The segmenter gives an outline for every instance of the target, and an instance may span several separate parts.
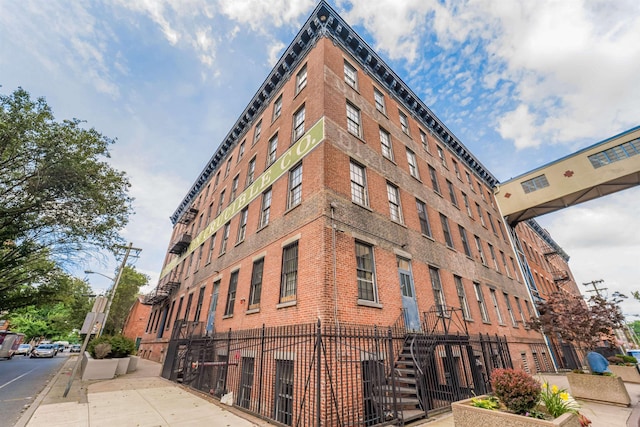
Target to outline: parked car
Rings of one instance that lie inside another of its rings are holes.
[[[30,357],[33,358],[52,358],[57,355],[56,347],[52,344],[40,344],[32,351]]]
[[[29,355],[31,352],[33,348],[34,347],[30,344],[20,344],[18,348],[15,352],[16,355]]]
[[[80,353],[81,349],[81,345],[79,344],[72,344],[70,347],[69,352],[72,353]]]

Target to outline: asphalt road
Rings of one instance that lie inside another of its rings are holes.
[[[63,352],[52,358],[36,358],[32,359],[27,356],[15,356],[10,360],[0,359],[0,426],[5,427],[13,426],[19,419],[24,409],[30,405],[47,383],[57,372],[69,356],[69,352]]]

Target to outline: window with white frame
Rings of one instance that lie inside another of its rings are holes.
[[[261,296],[261,290],[263,277],[264,261],[264,257],[254,261],[253,264],[249,298],[248,307],[250,309],[254,309],[259,308],[260,304]]]
[[[468,196],[463,192],[461,192],[463,199],[464,204],[469,217],[473,218],[472,211],[469,203]]]
[[[305,86],[306,88],[307,80],[307,68],[306,63],[297,74],[296,77],[296,94],[298,94]]]
[[[417,161],[416,156],[414,152],[407,148],[406,151],[407,160],[409,167],[410,174],[416,179],[420,179],[420,178]]]
[[[364,167],[357,163],[352,160],[350,163],[350,170],[351,190],[352,200],[353,202],[364,206],[368,206],[368,196],[366,176],[366,172]]]
[[[296,166],[290,170],[289,175],[289,186],[287,202],[287,210],[301,203],[302,189],[302,162]]]
[[[422,145],[425,151],[430,152],[428,142],[427,136],[425,132],[420,129],[419,131],[420,139]]]
[[[373,247],[368,244],[356,241],[355,246],[357,273],[358,295],[358,299],[373,302],[377,302],[377,292],[375,282],[375,268],[373,252]]]
[[[471,257],[471,251],[467,236],[466,231],[461,225],[458,225],[460,235],[463,247],[463,249],[465,253],[468,257]]]
[[[346,102],[347,129],[351,133],[361,138],[361,117],[360,110],[349,102]]]
[[[238,227],[237,238],[236,242],[238,243],[242,242],[245,238],[246,234],[246,230],[248,214],[248,208],[244,208],[241,212],[239,216],[239,222]]]
[[[280,295],[280,303],[284,302],[291,301],[296,299],[298,272],[298,241],[296,241],[283,248],[282,263],[282,273]]]
[[[499,272],[498,262],[497,259],[493,245],[491,243],[487,243],[488,247],[489,247],[490,255],[492,259],[495,269]]]
[[[248,163],[246,180],[245,187],[245,188],[252,184],[254,181],[255,177],[255,173],[256,157],[254,156]]]
[[[242,158],[244,154],[245,150],[245,141],[242,141],[240,145],[239,144],[239,149],[237,162],[239,162]]]
[[[353,88],[357,90],[358,86],[357,71],[350,63],[345,60],[344,63],[344,79],[347,84]]]
[[[458,297],[459,302],[463,315],[464,320],[471,320],[472,318],[470,312],[469,306],[462,280],[462,278],[454,274],[454,280]]]
[[[408,118],[407,117],[402,111],[399,111],[399,118],[401,126],[402,132],[406,134],[406,135],[410,135]]]
[[[477,203],[475,203],[477,213],[479,218],[482,225],[482,226],[486,227],[486,225],[482,211],[482,210],[479,204]]]
[[[499,307],[499,305],[497,297],[496,290],[491,288],[490,291],[490,297],[496,313],[498,322],[500,324],[504,324],[504,322],[501,311]]]
[[[270,209],[272,196],[272,192],[271,188],[267,189],[262,195],[261,208],[259,224],[259,228],[262,228],[268,225],[270,217]]]
[[[230,202],[234,200],[235,200],[236,194],[238,189],[239,181],[239,175],[237,175],[233,178],[231,191],[230,198]]]
[[[452,183],[452,182],[447,179],[446,182],[448,188],[450,199],[453,205],[457,207],[458,205],[454,187]]]
[[[501,250],[500,249],[500,254],[503,265],[506,273],[507,277],[511,278],[512,277],[510,271],[509,266],[508,266],[504,252]]]
[[[294,114],[293,123],[293,140],[294,142],[301,138],[304,134],[305,130],[305,107],[304,105]]]
[[[504,293],[503,293],[508,313],[512,322],[513,327],[518,327],[518,322],[513,311],[509,296],[506,292]]]
[[[462,179],[461,176],[458,164],[455,160],[452,160],[453,168],[454,168],[454,172],[457,178],[460,180]]]
[[[236,295],[237,286],[239,273],[239,270],[235,270],[237,271],[232,272],[230,276],[229,288],[228,289],[226,306],[225,307],[225,311],[224,315],[229,316],[233,315]]]
[[[273,110],[272,121],[274,121],[281,115],[282,107],[282,94],[280,94],[274,103]]]
[[[222,237],[221,245],[219,253],[219,255],[221,255],[225,253],[229,236],[230,228],[230,222],[229,222],[225,224]]]
[[[438,181],[436,171],[431,165],[428,165],[428,168],[431,181],[433,190],[437,193],[440,194],[439,182]]]
[[[518,311],[524,327],[527,328],[528,328],[527,321],[521,305],[520,299],[516,296],[513,298],[515,299],[516,307]]]
[[[544,174],[539,176],[538,176],[526,181],[520,182],[525,194],[533,192],[543,188],[549,187],[549,182]]]
[[[225,172],[224,177],[225,179],[228,175],[230,171],[232,160],[233,157],[231,156],[227,162]]]
[[[385,98],[382,92],[381,93],[378,89],[374,88],[374,100],[376,108],[378,111],[386,115],[386,105]]]
[[[390,134],[385,130],[383,128],[379,128],[379,131],[381,146],[382,155],[390,160],[394,160]]]
[[[269,141],[267,155],[267,163],[266,165],[267,167],[274,163],[277,157],[278,136],[277,132]]]
[[[490,322],[487,309],[485,302],[483,293],[481,287],[480,283],[474,283],[474,289],[481,316],[483,322],[488,323]]]
[[[425,203],[418,199],[416,199],[416,205],[420,226],[422,234],[430,237],[432,236],[431,232],[430,225],[428,218],[427,208]]]
[[[208,252],[207,259],[206,263],[208,264],[211,262],[215,246],[217,233],[214,233],[209,240],[210,240],[210,242]]]
[[[434,299],[437,309],[438,315],[443,316],[447,316],[448,314],[446,302],[440,278],[439,271],[437,268],[430,266],[429,269],[431,282],[434,295]]]
[[[454,247],[453,240],[451,234],[447,217],[441,213],[440,216],[441,223],[443,231],[445,242],[448,247],[452,248]]]
[[[438,157],[440,158],[442,165],[446,168],[448,168],[444,151],[441,147],[437,145],[436,147],[437,149]]]
[[[487,266],[486,260],[483,249],[481,240],[478,236],[474,236],[475,241],[478,254],[483,265]]]
[[[258,142],[261,135],[262,121],[261,119],[255,126],[253,144],[254,144]]]
[[[389,204],[390,214],[391,220],[400,223],[404,222],[403,221],[400,199],[398,187],[390,183],[387,183],[387,192]]]
[[[497,236],[497,231],[495,225],[493,221],[493,218],[490,212],[487,212],[487,217],[493,233]]]
[[[465,170],[465,175],[468,183],[472,191],[475,192],[475,191],[472,180],[471,176],[469,172]]]
[[[220,214],[223,208],[224,204],[225,194],[225,190],[222,190],[222,192],[220,194],[216,216]]]

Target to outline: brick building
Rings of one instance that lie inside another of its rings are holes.
[[[129,313],[126,318],[123,326],[122,335],[136,341],[136,349],[139,348],[140,343],[145,332],[147,323],[151,312],[151,306],[144,304],[144,296],[138,296],[138,297],[130,309]]]
[[[428,319],[445,326],[445,332],[474,336],[485,334],[505,336],[513,365],[532,370],[553,370],[545,339],[525,325],[533,311],[525,266],[528,250],[520,258],[512,248],[513,230],[503,222],[492,192],[497,180],[337,13],[322,0],[230,130],[172,217],[173,232],[158,286],[145,302],[152,307],[140,348],[140,356],[159,361],[177,357],[169,342],[185,335],[180,329],[193,324],[187,335],[206,338],[223,333],[310,324],[391,327],[400,325],[407,337],[442,330]],[[216,370],[201,388],[214,392],[216,376],[228,390],[227,377],[232,352],[230,339],[225,350],[180,366],[189,369],[226,363],[224,374]],[[256,360],[252,353],[239,349],[236,355],[244,386]],[[266,415],[288,425],[297,415],[274,406]],[[277,376],[273,393],[277,396],[283,365],[278,361],[270,374]],[[303,351],[274,358],[298,363]],[[540,265],[539,276],[549,279],[549,264]],[[364,403],[362,420],[375,412]],[[458,349],[449,358],[465,359]],[[472,380],[457,379],[458,388]],[[459,367],[444,370],[447,378]],[[362,356],[362,378],[367,357]]]

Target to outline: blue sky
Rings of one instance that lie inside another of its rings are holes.
[[[0,89],[5,95],[21,85],[34,96],[44,96],[58,119],[77,117],[104,134],[117,139],[110,159],[116,168],[126,171],[131,180],[136,214],[121,234],[143,250],[135,265],[156,283],[171,233],[170,216],[265,77],[317,3],[312,0],[105,0],[98,2],[34,1],[3,1],[0,18]],[[632,0],[606,1],[536,1],[334,0],[329,2],[362,36],[499,180],[507,179],[640,124],[640,3]],[[640,203],[640,190],[636,188],[537,219],[572,258],[570,264],[578,284],[601,278],[610,292],[640,290]],[[116,261],[106,261],[104,265],[80,266],[112,274]],[[631,300],[622,305],[626,314],[640,314],[640,303]],[[109,284],[97,276],[89,277],[95,289],[106,289]]]

